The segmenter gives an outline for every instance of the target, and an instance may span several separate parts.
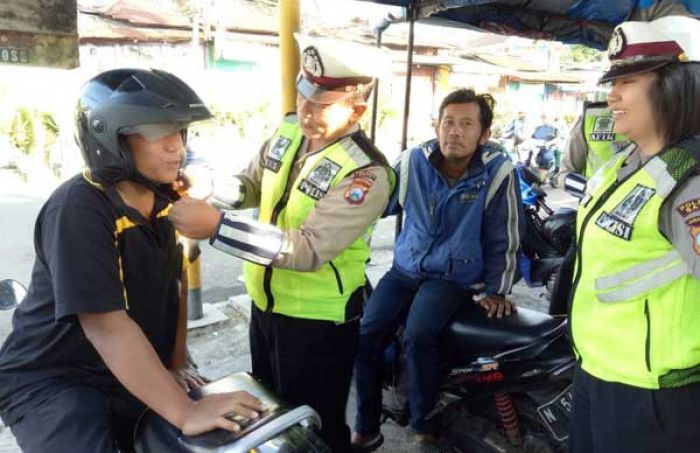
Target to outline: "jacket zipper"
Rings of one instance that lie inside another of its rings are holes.
[[[330,262],[329,260],[329,264],[333,271],[335,275],[339,291],[341,295],[345,292],[344,291],[341,278],[339,272],[336,267],[331,260]]]
[[[650,355],[650,338],[651,334],[650,329],[651,329],[650,324],[650,316],[648,304],[648,299],[645,299],[644,312],[646,324],[646,329],[645,352],[645,359],[647,371],[651,372]]]

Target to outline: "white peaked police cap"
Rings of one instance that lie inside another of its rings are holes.
[[[367,45],[330,38],[318,37],[312,37],[305,35],[295,34],[301,53],[301,70],[297,82],[297,91],[305,98],[321,104],[330,104],[346,97],[349,93],[356,92],[368,93],[374,85],[374,80],[384,78],[391,74],[391,58],[388,52],[382,49]]]
[[[679,16],[667,16],[648,22],[631,21],[622,23],[615,28],[608,49],[608,56],[612,67],[600,78],[601,83],[623,76],[651,71],[675,62],[685,63],[690,62],[700,62],[700,21],[691,17]]]

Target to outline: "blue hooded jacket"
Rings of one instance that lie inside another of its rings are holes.
[[[470,291],[502,295],[508,294],[512,286],[519,278],[517,254],[521,236],[524,231],[524,218],[517,177],[512,164],[498,146],[489,142],[476,151],[465,173],[453,187],[449,187],[447,180],[440,170],[443,157],[437,140],[432,140],[402,153],[395,167],[400,182],[391,199],[384,215],[393,215],[404,209],[404,224],[394,248],[394,265],[401,271],[418,279],[431,278],[452,281]]]

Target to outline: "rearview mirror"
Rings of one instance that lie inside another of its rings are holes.
[[[6,279],[1,281],[0,282],[0,310],[8,310],[14,308],[17,304],[23,300],[27,292],[26,288],[18,281],[10,279]]]

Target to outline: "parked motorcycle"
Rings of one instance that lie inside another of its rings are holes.
[[[441,338],[440,374],[441,386],[437,404],[429,416],[429,420],[437,429],[440,446],[444,451],[465,453],[524,452],[552,453],[566,451],[569,417],[572,406],[571,382],[575,360],[565,336],[567,325],[566,317],[557,317],[523,308],[508,317],[497,319],[488,318],[484,311],[469,302],[466,308],[455,316]],[[383,416],[404,426],[409,422],[407,399],[409,383],[399,331],[385,350],[384,365]]]
[[[11,279],[0,280],[0,310],[9,310],[14,308],[26,295],[26,288],[18,281]]]
[[[524,207],[526,226],[526,232],[521,242],[520,266],[523,277],[528,286],[533,287],[545,286],[548,297],[559,274],[559,269],[572,242],[575,232],[575,209],[567,208],[560,208],[555,211],[545,202],[547,195],[540,186],[539,177],[527,166],[521,165],[516,168],[519,179],[522,200]],[[561,309],[557,312],[549,314],[562,314]]]
[[[465,308],[452,319],[441,339],[440,373],[441,385],[437,404],[428,418],[437,429],[440,443],[444,451],[465,453],[520,452],[554,453],[566,451],[569,417],[572,402],[571,385],[575,360],[566,337],[567,321],[565,315],[555,314],[551,305],[549,315],[520,307],[513,315],[500,319],[489,319],[483,311],[468,301]],[[548,206],[538,176],[527,165],[516,166],[526,215],[527,232],[522,242],[521,267],[528,286],[552,287],[574,235],[575,210],[564,208],[555,211]],[[409,386],[404,354],[401,341],[401,328],[384,351],[384,365],[383,416],[403,426],[408,424],[410,416],[407,402]]]

